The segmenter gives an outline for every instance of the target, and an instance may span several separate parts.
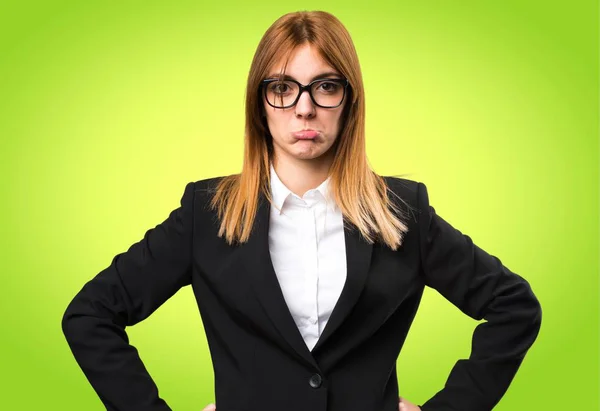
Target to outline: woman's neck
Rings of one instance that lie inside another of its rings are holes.
[[[321,158],[310,160],[299,160],[295,159],[291,161],[287,160],[283,161],[274,158],[273,165],[278,177],[287,188],[297,195],[301,197],[309,190],[317,187],[327,179],[331,163],[330,159]]]

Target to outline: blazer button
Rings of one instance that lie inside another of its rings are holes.
[[[319,374],[315,374],[310,378],[309,383],[312,388],[318,388],[321,386],[322,382],[322,378]]]

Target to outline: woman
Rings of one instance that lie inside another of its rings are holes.
[[[68,306],[61,326],[77,361],[108,410],[169,410],[133,346],[129,345],[125,328],[144,320],[183,286],[192,284],[206,333],[214,366],[216,401],[219,411],[248,410],[375,410],[380,411],[491,410],[504,394],[541,327],[541,308],[527,281],[511,271],[436,214],[423,183],[400,178],[377,176],[369,167],[365,152],[365,106],[362,79],[357,55],[348,32],[334,16],[324,12],[302,12],[283,15],[265,32],[253,59],[247,83],[245,151],[242,173],[187,183],[179,208],[125,252],[115,256],[110,265],[87,283]],[[421,406],[399,398],[395,364],[426,285],[436,289],[471,318],[488,320],[476,327],[470,359],[457,361],[444,388]]]

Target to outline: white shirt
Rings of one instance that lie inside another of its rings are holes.
[[[309,350],[315,346],[327,322],[340,295],[346,279],[346,255],[342,213],[329,196],[328,187],[330,177],[316,188],[309,190],[301,197],[291,192],[281,181],[271,164],[271,190],[274,204],[271,208],[269,231],[269,250],[275,271],[288,308]]]

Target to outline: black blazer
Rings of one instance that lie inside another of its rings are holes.
[[[475,328],[470,359],[457,360],[444,387],[421,406],[423,411],[490,411],[507,390],[526,353],[538,335],[541,323],[541,307],[527,281],[504,266],[499,259],[478,248],[471,240],[435,213],[423,183],[386,176],[387,186],[405,202],[390,196],[405,214],[409,230],[397,252],[380,243],[368,244],[351,224],[345,220],[347,278],[340,297],[316,346],[309,352],[286,305],[273,268],[268,247],[269,202],[262,197],[249,242],[231,247],[217,235],[218,223],[215,212],[207,206],[219,177],[188,183],[179,206],[165,221],[146,232],[144,238],[113,258],[111,264],[83,286],[67,307],[61,326],[75,358],[108,411],[149,411],[170,410],[131,344],[124,329],[145,319],[183,286],[191,284],[203,322],[213,362],[217,411],[398,411],[396,361],[417,310],[425,285],[434,288],[467,315],[478,320],[487,319]]]

